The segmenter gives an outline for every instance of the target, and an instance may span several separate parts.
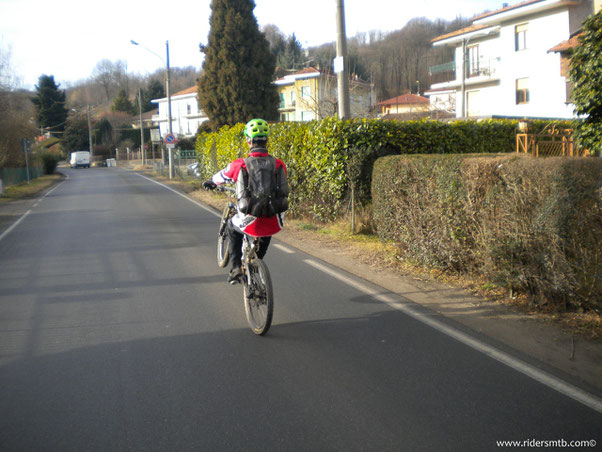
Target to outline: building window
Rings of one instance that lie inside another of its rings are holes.
[[[304,98],[309,98],[311,93],[310,87],[308,86],[303,86],[301,89],[301,97]]]
[[[520,24],[515,27],[515,51],[525,50],[527,48],[526,37],[528,26],[528,24]]]
[[[528,83],[528,78],[522,78],[516,80],[516,104],[525,104],[529,102],[530,98]]]
[[[187,114],[191,114],[192,112],[192,107],[189,103],[187,106]]]
[[[468,48],[467,59],[468,59],[467,63],[468,77],[479,75],[479,46],[475,45]]]
[[[304,121],[310,121],[314,119],[314,112],[312,111],[302,111],[301,114],[301,120]]]
[[[284,93],[280,93],[280,108],[285,108],[285,98]]]

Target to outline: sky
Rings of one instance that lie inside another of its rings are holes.
[[[203,56],[199,51],[199,43],[207,43],[211,0],[106,0],[97,2],[86,0],[0,0],[0,55],[10,53],[9,62],[21,87],[33,90],[41,74],[52,75],[62,88],[90,77],[97,63],[105,59],[115,62],[121,60],[125,62],[129,73],[145,75],[165,66],[167,40],[169,44],[170,67],[193,66],[201,70]],[[495,10],[502,7],[503,0],[344,0],[346,32],[348,38],[358,33],[376,30],[387,32],[401,29],[411,19],[417,17],[452,20],[459,16],[468,18],[487,10]],[[255,0],[255,13],[259,26],[274,24],[287,36],[294,34],[304,48],[336,41],[336,0]],[[130,40],[140,42],[140,46],[131,45]]]

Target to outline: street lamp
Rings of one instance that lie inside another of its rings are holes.
[[[166,70],[166,91],[168,102],[168,132],[171,136],[172,132],[172,114],[171,105],[170,82],[170,74],[169,51],[169,43],[166,39],[166,61],[158,54],[139,43],[133,40],[130,40],[130,43],[134,45],[139,46],[158,57],[165,64]],[[173,178],[173,156],[171,148],[169,151],[169,163],[170,169],[169,168],[170,178]]]

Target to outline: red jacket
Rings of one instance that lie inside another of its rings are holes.
[[[260,237],[273,235],[279,232],[283,228],[282,214],[278,214],[272,217],[256,217],[244,214],[239,211],[236,216],[232,218],[232,223],[243,232],[252,236]],[[241,168],[247,169],[243,158],[239,158],[231,163],[224,169],[215,174],[212,178],[213,182],[219,185],[225,183],[236,183]],[[249,157],[264,157],[268,155],[267,150],[262,148],[255,148],[250,150]],[[276,169],[283,167],[286,173],[286,165],[280,159],[276,159]]]

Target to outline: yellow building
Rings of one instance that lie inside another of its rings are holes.
[[[337,94],[337,79],[335,74],[310,67],[276,80],[273,84],[277,86],[280,97],[279,113],[281,121],[308,121],[320,119],[337,114],[338,105]],[[370,111],[375,105],[375,99],[373,85],[354,77],[350,81],[350,108],[352,116],[359,117],[368,115]]]

